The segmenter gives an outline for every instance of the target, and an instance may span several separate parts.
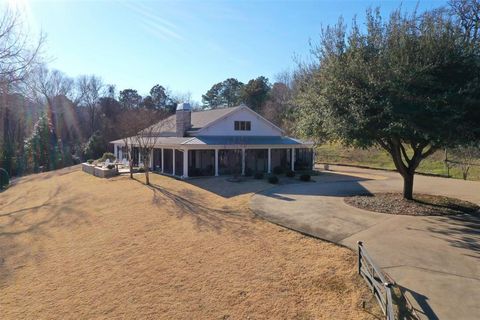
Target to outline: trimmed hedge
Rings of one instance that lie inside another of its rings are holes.
[[[254,179],[263,179],[264,175],[264,173],[260,172],[256,172],[254,175]]]
[[[300,180],[303,181],[307,182],[311,180],[311,176],[308,174],[303,174],[300,176]]]
[[[283,174],[284,173],[284,169],[281,167],[279,166],[277,166],[273,168],[273,173],[277,175]]]
[[[7,186],[9,185],[10,178],[9,177],[8,173],[5,169],[1,168],[0,169],[0,189],[2,189]]]
[[[114,161],[116,158],[113,153],[105,152],[107,153],[104,153],[102,157],[98,160],[101,162],[105,162],[108,158],[110,161]]]
[[[286,172],[286,176],[291,178],[295,176],[295,172],[291,170],[290,170]]]
[[[88,159],[87,162],[89,164],[93,164],[94,160],[92,159]]]
[[[279,180],[277,176],[271,176],[268,178],[268,182],[272,184],[276,184],[280,181]]]

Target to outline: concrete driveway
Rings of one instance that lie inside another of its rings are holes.
[[[355,249],[357,241],[362,240],[376,262],[401,286],[405,288],[407,295],[421,314],[427,319],[480,319],[480,216],[424,217],[403,216],[374,213],[349,206],[344,203],[343,196],[380,192],[401,191],[402,181],[399,175],[393,172],[334,166],[331,171],[315,178],[316,182],[283,185],[262,192],[253,196],[251,206],[254,211],[271,221],[290,228]],[[417,175],[415,179],[415,192],[451,196],[480,204],[480,182],[474,182]]]

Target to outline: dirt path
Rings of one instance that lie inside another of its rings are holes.
[[[355,256],[350,250],[309,238],[255,218],[248,209],[251,192],[226,198],[191,184],[152,174],[153,188],[148,188],[140,182],[121,177],[108,180],[96,178],[78,171],[66,169],[20,179],[14,186],[0,194],[0,308],[3,319],[109,319],[113,318],[142,319],[373,319],[371,315],[361,309],[361,301],[371,297],[355,273]]]
[[[480,228],[480,216],[425,217],[399,216],[370,212],[355,208],[344,203],[343,197],[350,195],[380,192],[398,192],[403,184],[398,174],[391,172],[344,167],[332,167],[336,172],[325,173],[315,178],[318,182],[282,186],[264,191],[252,198],[252,209],[270,220],[294,229],[356,249],[357,241],[362,241],[378,264],[396,280],[399,284],[407,289],[410,300],[416,304],[417,309],[429,319],[477,319],[480,312]],[[466,181],[417,175],[415,183],[415,192],[450,196],[480,204],[480,182]]]

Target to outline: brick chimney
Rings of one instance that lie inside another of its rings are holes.
[[[189,103],[183,102],[185,103],[180,103],[177,105],[176,112],[176,136],[179,137],[184,137],[186,133],[186,131],[190,129],[191,127],[191,107]]]

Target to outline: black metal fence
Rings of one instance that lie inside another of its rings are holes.
[[[358,272],[365,280],[372,291],[372,292],[378,301],[381,308],[387,320],[395,320],[395,316],[393,307],[392,292],[392,283],[387,281],[382,271],[375,264],[364,247],[362,242],[358,241]]]

